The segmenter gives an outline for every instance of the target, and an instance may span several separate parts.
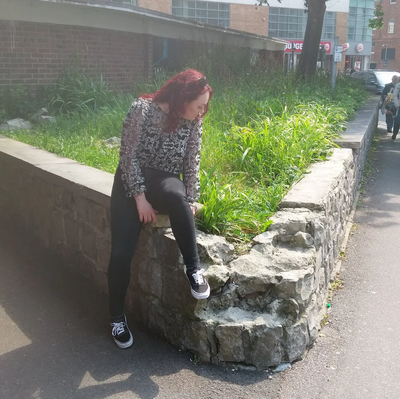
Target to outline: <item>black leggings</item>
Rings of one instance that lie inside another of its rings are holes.
[[[123,315],[125,298],[130,279],[130,267],[139,236],[142,224],[139,220],[135,199],[126,196],[126,192],[121,177],[121,171],[119,166],[116,172],[112,189],[110,210],[111,216],[111,255],[108,272],[108,277],[110,308],[111,320],[117,320]],[[145,179],[146,191],[145,196],[154,209],[161,213],[169,215],[172,230],[184,260],[187,270],[193,270],[199,266],[199,258],[197,249],[194,219],[186,194],[185,186],[177,175],[162,171],[149,168],[142,168]]]

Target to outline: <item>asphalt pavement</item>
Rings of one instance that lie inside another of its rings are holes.
[[[399,315],[400,299],[400,137],[392,142],[391,134],[386,132],[386,126],[381,117],[377,136],[370,154],[364,177],[365,183],[360,192],[360,197],[339,278],[334,286],[340,288],[334,292],[327,324],[322,330],[315,346],[308,353],[305,359],[294,364],[291,370],[280,375],[281,379],[278,398],[285,399],[396,399],[400,398],[400,319]]]
[[[366,175],[366,182],[360,198],[337,286],[341,288],[334,292],[328,319],[316,343],[303,360],[293,364],[291,369],[272,376],[268,373],[238,370],[197,363],[190,354],[179,350],[164,340],[144,330],[141,326],[130,324],[136,342],[128,351],[117,348],[111,339],[106,296],[98,292],[87,279],[69,270],[58,258],[42,248],[31,238],[0,229],[0,399],[20,399],[37,398],[44,399],[157,398],[180,399],[186,398],[281,399],[300,399],[333,398],[337,399],[400,398],[400,384],[399,343],[400,319],[397,312],[400,307],[400,246],[397,241],[400,236],[400,138],[395,141],[390,140],[391,135],[380,129],[371,153]]]

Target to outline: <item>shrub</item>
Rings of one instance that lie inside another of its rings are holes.
[[[0,123],[10,119],[19,118],[30,119],[33,115],[36,112],[45,105],[46,101],[43,87],[35,87],[19,85],[15,85],[10,87],[5,87],[0,89]]]

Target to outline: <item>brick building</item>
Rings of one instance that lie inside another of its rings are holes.
[[[373,68],[400,71],[400,43],[398,37],[400,21],[400,5],[397,4],[396,0],[386,0],[378,3],[382,6],[384,14],[383,19],[383,28],[374,30],[373,33],[373,43],[371,59],[371,64]]]
[[[307,20],[307,15],[304,11],[304,0],[281,1],[269,0],[269,6],[265,5],[260,7],[255,6],[256,0],[216,0],[200,1],[178,0],[130,0],[140,7],[146,7],[202,22],[219,25],[243,31],[265,36],[283,39],[289,42],[285,50],[285,60],[288,68],[297,63],[301,52]],[[327,7],[325,15],[321,39],[321,43],[324,47],[327,55],[325,62],[326,69],[330,69],[334,48],[334,37],[338,36],[338,44],[343,45],[344,53],[338,68],[345,69],[366,69],[370,67],[370,63],[372,40],[372,31],[368,26],[368,20],[373,17],[374,5],[374,0],[339,0],[325,3]],[[393,3],[397,0],[388,0]]]
[[[100,72],[107,81],[115,87],[129,89],[131,83],[139,78],[152,76],[160,60],[166,57],[173,57],[177,63],[187,54],[205,52],[210,46],[224,44],[249,49],[265,59],[272,60],[282,63],[285,42],[224,27],[208,25],[171,15],[171,2],[150,0],[0,0],[0,86],[17,84],[40,85],[54,82],[74,55],[80,60],[87,71]],[[148,8],[137,8],[138,3]]]

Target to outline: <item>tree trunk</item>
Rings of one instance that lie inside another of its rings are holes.
[[[308,15],[304,41],[297,72],[302,77],[311,77],[315,75],[318,56],[319,45],[321,37],[324,16],[326,8],[325,0],[307,0],[308,6]]]

